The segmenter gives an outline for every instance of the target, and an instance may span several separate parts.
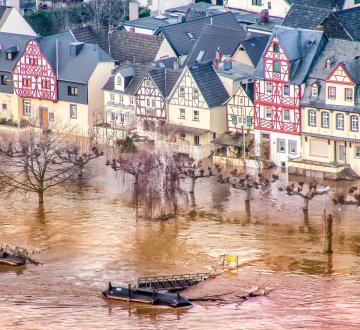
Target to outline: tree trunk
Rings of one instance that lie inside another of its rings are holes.
[[[245,202],[250,202],[251,188],[247,186],[246,189],[246,193]]]
[[[305,198],[304,199],[303,211],[307,212],[308,211],[309,199]]]
[[[332,239],[333,233],[332,229],[333,221],[332,216],[330,213],[329,216],[326,218],[325,216],[324,233],[324,252],[327,253],[332,253]]]
[[[139,174],[135,174],[133,175],[134,177],[134,185],[137,185],[139,180]]]
[[[190,193],[194,194],[192,193],[194,193],[195,185],[196,180],[195,177],[191,177],[191,182]]]
[[[39,204],[43,204],[44,202],[44,192],[43,190],[39,190],[38,192]]]

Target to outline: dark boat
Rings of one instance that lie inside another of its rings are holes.
[[[13,266],[17,266],[24,265],[26,262],[26,258],[25,258],[21,256],[9,253],[6,251],[2,249],[0,249],[0,264],[3,264]]]
[[[131,288],[131,286],[126,287],[118,286],[113,286],[109,281],[109,288],[102,292],[102,293],[106,298],[110,299],[114,299],[128,301],[145,303],[152,304],[163,305],[167,305],[173,307],[177,307],[188,306],[192,305],[190,301],[185,297],[177,293],[169,293],[153,291],[137,288]]]

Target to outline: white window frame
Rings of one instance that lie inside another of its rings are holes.
[[[351,115],[350,118],[350,130],[354,132],[360,131],[359,130],[359,117],[355,115]]]
[[[322,112],[321,113],[321,127],[324,128],[329,128],[330,124],[330,116],[329,112],[325,111],[324,111]],[[324,124],[326,120],[327,124],[327,125]]]
[[[265,119],[272,119],[272,108],[269,106],[265,106]]]
[[[317,85],[313,85],[311,88],[311,96],[314,97],[318,97],[318,87]]]
[[[348,102],[352,102],[353,100],[353,90],[350,88],[345,88],[345,101]],[[348,96],[349,91],[350,93]]]
[[[265,82],[265,93],[268,94],[272,94],[272,88],[273,90],[272,86],[272,82]]]
[[[277,138],[276,145],[277,143],[277,152],[280,153],[286,153],[286,141],[285,139]],[[282,144],[283,146],[283,151],[282,148]]]
[[[284,84],[283,87],[283,95],[286,96],[290,96],[290,85],[288,84]],[[287,88],[287,93],[285,93],[285,91]]]
[[[344,130],[345,128],[345,118],[344,114],[336,114],[336,129],[339,130]]]
[[[314,110],[309,110],[308,115],[308,122],[309,126],[316,126],[316,111]]]
[[[77,105],[75,104],[70,104],[69,111],[70,109],[70,119],[77,119]]]
[[[283,109],[283,120],[286,121],[290,121],[291,117],[291,114],[289,109]],[[288,114],[288,118],[287,120],[285,114]]]
[[[179,119],[186,119],[186,112],[184,108],[179,108],[179,112],[178,116],[179,114]]]
[[[124,95],[120,94],[119,95],[119,101],[120,103],[124,103]]]
[[[25,99],[23,101],[23,112],[24,116],[31,116],[31,100]]]
[[[192,120],[195,121],[199,121],[199,119],[200,115],[199,110],[193,110],[193,115]]]
[[[355,145],[354,148],[354,158],[360,158],[360,145]]]

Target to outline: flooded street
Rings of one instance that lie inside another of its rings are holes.
[[[276,189],[282,182],[275,183],[272,187],[254,192],[250,208],[245,208],[244,193],[216,183],[214,179],[199,179],[196,185],[194,199],[190,198],[188,207],[178,219],[167,221],[153,221],[143,218],[136,219],[132,204],[131,183],[117,178],[110,168],[100,167],[98,175],[79,188],[72,184],[47,192],[44,210],[39,209],[36,195],[21,195],[3,196],[0,202],[0,241],[44,249],[36,258],[45,264],[37,266],[30,264],[17,268],[0,266],[0,329],[252,329],[360,329],[360,211],[356,206],[339,207],[332,204],[329,195],[318,196],[310,202],[309,217],[304,219],[301,198],[296,196],[290,197]],[[109,281],[122,284],[135,283],[140,276],[176,274],[192,272],[205,272],[218,268],[220,256],[225,253],[238,255],[240,267],[237,272],[227,272],[206,284],[210,291],[218,293],[250,289],[257,286],[268,286],[275,290],[267,296],[252,298],[239,304],[197,303],[193,307],[176,309],[129,303],[107,301],[100,296]],[[334,216],[333,256],[323,254],[323,225],[321,217],[325,206]],[[188,181],[182,185],[188,189]]]

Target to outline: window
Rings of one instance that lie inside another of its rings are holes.
[[[186,136],[186,134],[184,133],[180,133],[180,140],[184,141]]]
[[[22,83],[23,83],[23,87],[31,87],[32,80],[30,79],[32,78],[23,78]]]
[[[266,82],[266,93],[268,94],[272,94],[272,83],[270,82]]]
[[[13,54],[11,52],[7,52],[6,55],[6,59],[8,60],[12,60],[13,58]]]
[[[336,87],[328,87],[328,98],[331,99],[336,99]]]
[[[26,116],[30,116],[31,114],[31,101],[29,100],[24,100],[23,103],[23,114]]]
[[[110,93],[110,100],[113,102],[115,102],[115,94],[114,93]]]
[[[148,106],[149,108],[150,104],[150,99],[148,98],[146,98],[146,106]]]
[[[258,6],[262,6],[262,0],[252,0],[252,5]]]
[[[152,107],[155,107],[156,105],[156,100],[154,99],[152,99],[151,102]]]
[[[113,122],[117,121],[116,120],[116,116],[115,112],[111,112],[110,115],[110,120]]]
[[[278,53],[279,51],[279,45],[276,43],[274,43],[273,46],[273,51],[274,53]]]
[[[199,97],[199,92],[197,88],[194,88],[193,91],[193,97],[194,99],[198,99]]]
[[[198,121],[199,119],[199,111],[197,110],[193,110],[193,120],[194,120]]]
[[[8,83],[8,77],[5,75],[1,75],[1,85],[7,85]]]
[[[283,95],[285,96],[289,96],[290,94],[290,86],[287,84],[283,86]]]
[[[325,62],[325,68],[330,68],[331,64],[330,58],[329,60],[328,58]]]
[[[70,118],[76,119],[77,117],[77,105],[71,104],[70,105]]]
[[[120,122],[123,123],[125,122],[125,114],[124,113],[120,113]]]
[[[312,85],[311,92],[311,96],[314,97],[318,97],[318,86],[316,85]]]
[[[354,151],[354,157],[356,158],[360,158],[360,146],[355,146]]]
[[[291,154],[296,154],[297,152],[297,145],[296,141],[292,140],[289,140],[288,143],[288,152]]]
[[[324,128],[329,128],[329,113],[327,112],[322,112],[321,115],[321,126]]]
[[[179,90],[179,95],[180,97],[184,97],[185,95],[185,88],[184,87],[180,87]]]
[[[350,116],[350,127],[351,131],[358,131],[359,129],[359,117],[354,115]]]
[[[7,109],[7,104],[6,103],[2,103],[2,109],[5,110]]]
[[[291,110],[285,109],[283,111],[283,120],[286,121],[290,121],[290,111]]]
[[[49,122],[54,122],[54,113],[53,112],[49,112],[48,116],[49,118]]]
[[[213,132],[212,134],[212,138],[215,139],[217,135],[216,132]]]
[[[339,130],[344,130],[344,115],[342,114],[337,114],[336,117],[336,128]]]
[[[271,2],[268,2],[268,9],[271,9]]]
[[[124,97],[121,93],[119,96],[119,102],[122,103],[124,102]]]
[[[145,86],[148,87],[150,86],[150,81],[148,80],[145,81]]]
[[[147,0],[147,4],[150,5],[152,5],[152,0]]]
[[[73,96],[77,96],[78,94],[78,89],[77,87],[69,86],[68,87],[68,95]]]
[[[134,97],[130,96],[129,101],[130,105],[133,105],[134,103]]]
[[[194,135],[194,144],[195,146],[199,146],[200,144],[200,137],[198,135]]]
[[[48,91],[51,87],[51,85],[50,80],[46,79],[44,79],[41,81],[41,85],[43,89],[48,89]]]
[[[280,63],[281,62],[275,61],[273,63],[273,72],[276,73],[280,73]]]
[[[353,100],[353,92],[351,88],[345,88],[345,101],[350,102],[354,101]]]
[[[231,115],[231,121],[233,125],[237,125],[237,116],[235,115]]]
[[[185,119],[185,109],[179,109],[179,118],[181,119]]]
[[[278,137],[277,142],[277,152],[284,153],[285,153],[285,144],[286,140],[284,139],[279,139]]]
[[[272,117],[272,108],[270,107],[265,107],[265,118],[267,119],[271,119]]]
[[[308,113],[308,122],[309,126],[316,126],[316,111],[312,110],[311,109]]]
[[[122,86],[122,77],[121,76],[117,76],[116,78],[116,82],[117,86]]]

